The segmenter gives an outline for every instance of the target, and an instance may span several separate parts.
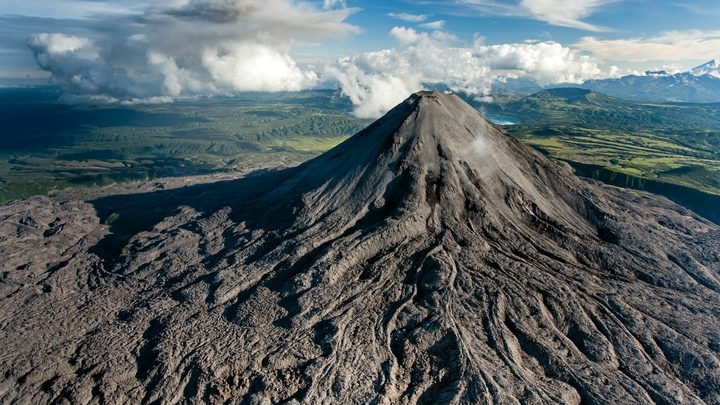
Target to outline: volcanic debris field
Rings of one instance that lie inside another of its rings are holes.
[[[238,179],[195,184],[178,181],[165,187],[61,203],[40,196],[0,206],[0,251],[2,275],[0,286],[0,403],[94,403],[391,404],[720,404],[720,227],[669,201],[646,193],[621,191],[593,180],[583,180],[507,134],[453,94],[416,93],[373,124],[331,150],[294,168],[258,171]]]

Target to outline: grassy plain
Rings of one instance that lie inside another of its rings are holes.
[[[293,164],[306,160],[333,147],[370,123],[346,113],[352,108],[348,100],[331,91],[313,91],[294,93],[247,93],[234,97],[190,100],[158,105],[86,105],[68,106],[57,101],[62,92],[52,86],[32,89],[0,89],[0,203],[75,185],[99,185],[159,177],[241,170],[264,166],[271,162]]]
[[[650,104],[625,101],[585,90],[568,88],[547,90],[518,100],[512,100],[488,106],[490,112],[512,116],[518,121],[518,125],[506,126],[506,130],[554,159],[591,165],[597,165],[619,173],[693,187],[703,191],[720,195],[720,108],[720,104]]]
[[[720,104],[658,103],[643,103],[623,100],[582,89],[564,88],[546,90],[527,97],[502,100],[495,104],[482,106],[489,113],[510,116],[517,120],[518,125],[506,126],[506,130],[555,160],[567,162],[581,175],[595,178],[619,186],[643,189],[665,195],[707,216],[720,218]]]

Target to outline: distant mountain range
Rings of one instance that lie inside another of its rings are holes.
[[[647,71],[645,75],[630,75],[613,79],[591,80],[584,83],[578,87],[601,92],[612,96],[632,100],[653,101],[690,102],[704,103],[711,102],[720,102],[720,61],[713,60],[685,72],[670,74],[664,71]]]
[[[684,102],[705,103],[720,102],[720,61],[712,60],[688,71],[672,74],[663,70],[655,71],[646,71],[644,75],[629,75],[618,78],[593,80],[586,81],[580,85],[572,84],[553,86],[557,87],[578,87],[600,92],[611,96],[629,100],[663,102]],[[506,91],[528,93],[539,91],[541,87],[533,83],[521,80],[508,80],[507,83],[499,84],[498,89]]]
[[[491,104],[477,105],[485,113],[497,116],[511,117],[520,125],[578,125],[591,128],[612,128],[633,133],[639,130],[674,131],[693,129],[707,129],[720,130],[718,118],[720,114],[720,104],[716,103],[695,104],[683,103],[645,103],[621,99],[591,90],[574,87],[564,87],[543,90],[525,97],[496,102]]]

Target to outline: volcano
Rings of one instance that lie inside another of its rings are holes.
[[[236,180],[63,203],[38,197],[0,207],[0,256],[5,257],[0,287],[1,403],[49,403],[398,404],[720,404],[720,228],[670,201],[644,193],[631,193],[575,177],[568,168],[552,162],[495,126],[455,95],[423,91],[411,96],[376,122],[332,150],[298,167],[260,172]]]

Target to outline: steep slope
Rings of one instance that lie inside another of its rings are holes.
[[[0,386],[2,403],[173,403],[180,402],[349,404],[537,403],[564,404],[720,403],[720,229],[686,210],[652,195],[630,194],[579,179],[494,126],[454,95],[419,92],[340,146],[297,168],[262,173],[235,181],[138,194],[60,205],[39,198],[3,206],[0,252],[5,257],[0,314],[3,378]],[[92,208],[110,228],[100,226]]]
[[[714,59],[707,62],[690,70],[690,73],[696,76],[711,75],[716,77],[720,77],[720,61]]]

